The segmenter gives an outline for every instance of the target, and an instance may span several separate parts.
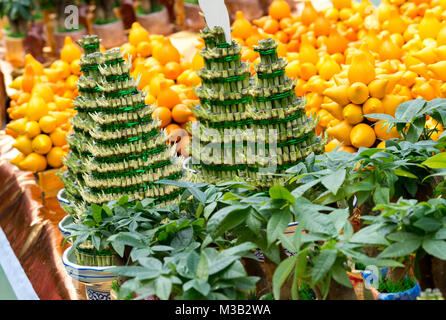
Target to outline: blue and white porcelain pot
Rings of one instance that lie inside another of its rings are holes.
[[[75,250],[73,246],[71,246],[64,251],[62,258],[63,263],[68,274],[74,279],[84,284],[86,288],[86,293],[88,300],[111,300],[110,290],[112,281],[117,277],[117,275],[108,271],[113,267],[100,267],[79,265],[76,263]]]
[[[59,222],[58,227],[64,238],[70,237],[71,233],[71,232],[65,227],[74,222],[73,218],[70,215],[67,215]]]
[[[362,272],[363,278],[364,283],[368,284],[373,295],[376,300],[415,300],[421,294],[421,289],[417,281],[415,279],[415,285],[410,289],[405,291],[393,293],[383,293],[379,292],[376,288],[371,285],[376,278],[370,270],[366,270]],[[389,269],[387,268],[381,268],[380,271],[382,277],[386,276]]]
[[[67,199],[65,197],[65,188],[64,188],[60,190],[59,191],[57,194],[57,199],[62,207],[64,205],[69,205],[72,203]]]

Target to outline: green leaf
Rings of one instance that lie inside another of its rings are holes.
[[[321,179],[321,183],[332,193],[336,195],[339,189],[342,185],[344,182],[346,174],[346,170],[344,169],[340,169],[335,172],[329,175],[324,177]]]
[[[423,162],[422,164],[430,168],[435,169],[445,169],[446,167],[446,154],[445,152],[441,152],[431,157]]]
[[[446,238],[446,228],[441,228],[443,229],[438,230],[435,235],[435,239],[441,240],[445,240]]]
[[[398,242],[394,243],[386,248],[385,250],[378,255],[378,258],[396,258],[409,255],[410,254],[414,252],[419,248],[421,244],[421,240],[415,239],[413,240],[409,240],[402,242]]]
[[[194,279],[187,282],[183,285],[183,290],[186,291],[190,290],[192,288],[196,290],[201,294],[204,296],[207,296],[211,290],[211,286],[205,280],[201,279]]]
[[[337,250],[333,249],[324,250],[313,259],[313,266],[310,272],[312,279],[312,283],[313,285],[320,281],[330,270],[336,260],[337,254]]]
[[[295,199],[288,189],[280,185],[275,185],[269,189],[269,194],[272,199],[282,199],[286,200],[291,203],[295,203]]]
[[[442,260],[446,260],[446,242],[442,240],[439,240],[425,239],[422,244],[423,249],[428,253]]]
[[[241,278],[246,276],[246,272],[240,260],[236,260],[232,265],[231,267],[226,269],[225,271],[218,275],[223,279],[227,279],[228,280],[236,278]]]
[[[350,242],[371,245],[388,245],[389,243],[385,238],[379,231],[379,226],[377,225],[370,225],[372,226],[368,226],[361,229],[357,232],[353,234],[352,239],[351,237]]]
[[[338,234],[341,231],[345,224],[348,220],[349,214],[348,209],[337,209],[328,214],[328,217],[332,220]]]
[[[129,199],[129,197],[128,196],[124,196],[120,198],[117,203],[118,205],[122,206],[128,203]]]
[[[240,257],[251,250],[256,248],[257,247],[254,243],[250,242],[244,242],[236,246],[226,249],[221,252],[221,255],[232,256],[238,256]]]
[[[332,275],[335,281],[344,286],[350,288],[352,288],[352,285],[350,280],[345,270],[340,263],[335,263],[332,269],[333,269],[333,271]]]
[[[307,263],[308,265],[307,255],[308,249],[305,249],[301,251],[296,255],[295,255],[297,258],[296,265],[297,277],[301,279],[307,277]]]
[[[125,245],[122,243],[118,241],[114,242],[111,242],[111,244],[113,248],[118,254],[121,257],[123,257],[124,253]]]
[[[157,297],[161,299],[162,300],[168,300],[171,292],[172,287],[172,283],[170,279],[164,276],[161,276],[155,280],[155,289]]]
[[[205,281],[207,281],[209,276],[209,265],[208,260],[205,254],[203,253],[201,253],[199,262],[198,263],[196,274],[196,277]]]
[[[208,230],[214,238],[216,238],[225,232],[243,222],[249,213],[248,209],[249,205],[235,205],[231,206],[228,206],[218,211],[212,215],[208,222],[207,226]]]
[[[237,256],[219,255],[216,260],[210,261],[209,270],[209,275],[213,275],[223,270],[240,258]]]
[[[285,229],[287,228],[288,224],[291,220],[291,214],[289,209],[288,208],[277,212],[272,215],[268,222],[267,227],[267,240],[269,246],[271,244],[278,240],[279,236],[284,233]]]
[[[294,253],[297,251],[291,239],[290,240],[291,236],[287,236],[282,233],[279,237],[283,246],[289,251],[293,253]]]
[[[243,290],[247,291],[254,290],[255,288],[256,283],[258,282],[260,278],[258,277],[252,276],[246,277],[248,276],[244,276],[244,277],[233,279],[234,283],[235,281],[235,286],[240,289]]]
[[[415,226],[427,232],[431,232],[436,231],[442,227],[442,224],[438,221],[432,218],[426,217],[422,217],[414,223],[414,227]]]
[[[262,222],[256,215],[251,212],[251,214],[249,214],[246,220],[246,224],[250,230],[254,232],[258,232],[262,227]]]
[[[277,264],[281,263],[280,262],[280,254],[279,247],[277,246],[270,246],[266,248],[265,247],[261,248],[265,256],[272,261]]]
[[[102,207],[98,205],[93,203],[91,206],[92,208],[93,217],[96,223],[100,223],[102,220]]]
[[[109,216],[113,216],[113,212],[112,209],[110,209],[105,203],[104,205],[103,203],[102,208],[107,215]]]
[[[419,178],[415,175],[411,173],[400,168],[396,168],[392,171],[398,176],[400,176],[414,179],[418,179]]]
[[[188,227],[179,231],[178,231],[172,240],[170,244],[173,248],[179,249],[186,248],[193,240],[193,227]]]
[[[395,232],[388,235],[387,234],[387,239],[398,242],[401,242],[409,240],[419,240],[420,238],[420,237],[412,233],[406,232]]]
[[[126,277],[129,277],[134,278],[140,280],[145,280],[154,279],[160,276],[160,272],[158,270],[150,269],[140,266],[120,266],[118,267],[114,267],[110,268],[110,272]]]
[[[386,187],[377,187],[373,193],[373,199],[375,204],[377,205],[381,204],[385,204],[389,203],[390,199],[390,189]]]
[[[423,99],[413,99],[415,100],[410,100],[402,103],[398,106],[395,112],[395,118],[399,120],[403,120],[406,122],[411,122],[414,118],[414,116],[419,116],[420,112],[423,108],[426,103],[427,102]]]
[[[217,202],[213,202],[211,203],[204,208],[204,212],[203,215],[205,219],[208,219],[209,217],[215,209],[217,206]]]
[[[276,300],[280,300],[280,289],[283,284],[289,276],[291,272],[292,271],[296,261],[297,256],[293,256],[286,259],[281,262],[276,269],[273,275],[273,293]]]
[[[317,212],[310,213],[302,212],[301,217],[300,224],[301,222],[303,228],[311,232],[315,233],[334,234],[336,233],[336,229],[333,222],[326,214],[322,214]]]
[[[300,197],[307,191],[320,182],[321,182],[321,179],[317,179],[310,182],[304,184],[293,190],[291,193],[296,199]]]

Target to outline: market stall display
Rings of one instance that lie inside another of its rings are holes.
[[[8,116],[2,148],[8,152],[6,160],[0,159],[0,171],[7,179],[3,194],[14,200],[14,208],[22,208],[16,200],[19,195],[27,205],[33,203],[24,184],[13,182],[21,177],[4,173],[11,169],[26,175],[25,183],[33,186],[33,199],[42,194],[42,212],[19,210],[11,216],[8,201],[0,202],[0,223],[32,282],[39,281],[30,271],[36,264],[57,292],[45,295],[43,284],[36,285],[41,296],[60,298],[80,298],[83,290],[75,294],[70,284],[81,284],[88,299],[213,300],[224,299],[285,300],[440,300],[446,294],[445,185],[446,63],[446,3],[442,0],[383,1],[377,7],[369,1],[334,0],[330,2],[274,0],[254,1],[234,0],[218,1],[218,14],[200,1],[126,1],[119,7],[117,2],[98,1],[84,7],[81,20],[90,35],[98,25],[110,27],[115,21],[130,29],[106,34],[118,42],[101,46],[101,36],[64,37],[58,59],[49,39],[41,57],[24,56],[24,69],[17,68],[5,77],[8,87]],[[50,259],[34,264],[27,253],[39,238],[44,244],[35,252],[50,252],[52,225],[60,227],[56,239],[65,238]],[[202,25],[200,34],[185,31],[169,34],[205,20],[199,14],[201,4],[209,26]],[[67,274],[50,278],[51,270],[59,270],[63,264]],[[28,35],[43,45],[35,26]],[[38,24],[43,25],[38,11],[29,9]],[[151,16],[149,25],[138,18]],[[68,213],[62,220],[61,207]],[[163,14],[157,23],[152,17]],[[61,181],[52,175],[58,170]]]

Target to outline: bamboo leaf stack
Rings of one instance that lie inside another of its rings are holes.
[[[76,116],[70,120],[75,132],[66,138],[71,150],[64,163],[68,169],[60,175],[66,187],[66,192],[76,209],[75,220],[79,223],[87,204],[102,204],[125,196],[134,201],[152,197],[158,203],[166,205],[176,202],[182,192],[181,188],[169,185],[156,184],[155,182],[164,179],[177,180],[182,178],[182,166],[184,158],[176,156],[176,147],[166,143],[168,139],[166,131],[159,129],[160,120],[152,118],[153,106],[145,105],[145,93],[137,89],[138,81],[128,75],[130,68],[123,58],[122,52],[118,49],[112,49],[103,54],[99,50],[100,39],[96,36],[84,36],[79,44],[84,48],[85,53],[80,62],[83,74],[77,82],[80,94],[73,102],[77,111]],[[96,253],[88,255],[88,246],[76,253],[82,262],[102,264],[110,260],[106,253]]]
[[[269,187],[286,178],[278,175],[299,162],[312,152],[318,153],[322,152],[326,139],[315,135],[316,121],[305,116],[305,102],[296,96],[294,90],[295,85],[285,74],[286,61],[277,56],[277,44],[271,39],[261,40],[256,48],[260,55],[261,60],[255,68],[256,72],[255,80],[250,76],[249,65],[240,60],[240,46],[234,42],[227,44],[221,27],[206,28],[200,33],[205,43],[205,48],[200,52],[206,65],[198,72],[203,81],[201,86],[196,91],[201,103],[192,111],[200,121],[193,132],[194,138],[191,151],[192,161],[201,174],[195,179],[210,183],[231,179],[241,179],[261,187]],[[212,148],[218,152],[208,152]]]
[[[322,153],[327,138],[316,136],[315,129],[317,122],[312,118],[308,118],[305,113],[305,103],[303,99],[295,95],[295,83],[285,75],[286,60],[277,56],[277,44],[272,38],[268,39],[260,40],[255,49],[260,55],[260,61],[255,67],[255,85],[252,89],[253,102],[249,111],[252,121],[252,128],[257,134],[257,144],[263,144],[265,139],[267,165],[274,168],[273,175],[265,167],[265,162],[256,161],[258,165],[256,169],[248,170],[248,178],[263,187],[269,187],[287,178],[276,174],[284,173],[289,168],[296,165],[312,152]]]

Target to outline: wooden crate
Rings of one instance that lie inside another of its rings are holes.
[[[51,169],[47,170],[37,173],[37,181],[43,195],[43,199],[47,199],[49,198],[56,197],[57,193],[64,187],[63,183],[56,174],[60,169],[60,168],[56,169]]]

